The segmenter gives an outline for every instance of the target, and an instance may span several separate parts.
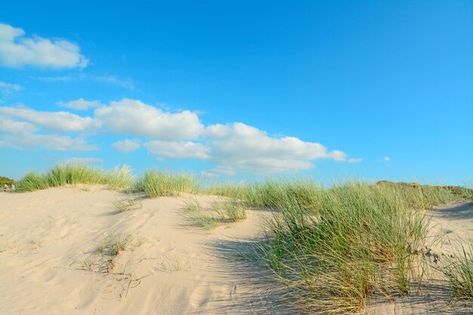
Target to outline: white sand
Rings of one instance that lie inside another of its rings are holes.
[[[248,217],[244,222],[222,225],[209,233],[186,225],[180,209],[189,198],[197,198],[202,205],[208,204],[218,198],[203,196],[166,197],[142,200],[143,208],[114,215],[113,202],[127,196],[98,188],[87,191],[77,188],[56,188],[32,193],[0,193],[0,314],[187,314],[191,313],[222,314],[270,312],[264,302],[265,289],[255,287],[256,281],[249,281],[250,272],[240,273],[239,262],[231,256],[235,246],[245,246],[237,242],[257,236],[260,232],[260,219],[265,212],[248,211]],[[99,255],[96,250],[110,234],[131,237],[125,250],[114,259],[114,268],[108,273],[95,272],[87,269],[93,269]]]
[[[187,226],[181,210],[185,202],[195,198],[204,206],[216,201],[218,197],[196,196],[168,197],[142,200],[143,208],[115,214],[114,201],[126,199],[126,195],[93,187],[77,188],[58,188],[30,193],[0,193],[0,309],[0,314],[226,314],[288,314],[293,312],[281,303],[276,294],[278,285],[268,282],[264,271],[246,267],[234,254],[261,233],[261,221],[269,214],[262,211],[248,211],[248,218],[241,223],[225,224],[209,232]],[[446,282],[438,273],[432,272],[417,294],[391,301],[381,298],[371,300],[366,312],[370,314],[469,314],[473,309],[471,304],[451,303],[451,293],[445,289]],[[473,238],[473,204],[466,204],[431,212],[433,226],[432,235],[444,235],[442,242],[436,242],[432,247],[434,253],[457,253],[461,242]],[[113,268],[108,272],[98,272],[100,254],[96,251],[109,235],[130,238],[126,248],[113,261]]]

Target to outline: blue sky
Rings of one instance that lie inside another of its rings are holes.
[[[353,178],[371,180],[384,179],[459,184],[473,182],[473,1],[107,1],[7,1],[0,2],[0,174],[17,178],[32,170],[43,171],[63,161],[83,161],[107,169],[126,163],[138,174],[149,168],[192,172],[216,179],[249,179],[280,176],[310,177],[325,183]]]

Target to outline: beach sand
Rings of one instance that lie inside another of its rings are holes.
[[[268,312],[278,303],[267,303],[271,299],[265,297],[267,289],[266,285],[258,285],[257,278],[248,271],[243,271],[235,250],[261,233],[261,219],[267,214],[262,211],[248,211],[248,218],[240,223],[224,224],[209,232],[187,226],[181,210],[187,201],[195,199],[204,206],[219,200],[216,196],[194,196],[166,197],[141,200],[142,208],[116,214],[113,203],[128,196],[96,187],[79,188],[56,188],[28,193],[1,193],[0,199],[0,314],[223,314]],[[114,258],[109,271],[99,270],[103,264],[97,251],[108,238],[128,239],[125,249]]]
[[[272,282],[267,271],[247,267],[239,255],[256,238],[262,235],[262,221],[270,214],[264,211],[249,210],[247,219],[239,223],[224,224],[210,231],[204,231],[186,224],[182,209],[189,200],[197,200],[203,207],[219,201],[220,197],[187,195],[152,199],[138,199],[142,207],[121,213],[116,211],[113,203],[131,196],[97,187],[86,186],[57,188],[27,193],[0,193],[0,314],[237,314],[288,314],[296,312],[280,301],[278,284]],[[451,296],[443,289],[436,290],[428,287],[412,297],[389,301],[380,298],[371,300],[366,311],[371,314],[397,314],[458,312],[466,307],[451,302]],[[448,209],[433,211],[431,215],[435,233],[444,231],[446,237],[433,251],[458,251],[457,238],[467,239],[473,236],[473,204],[464,204]],[[104,260],[100,250],[108,240],[126,240],[125,248],[111,261]]]

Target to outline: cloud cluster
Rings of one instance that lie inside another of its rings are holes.
[[[168,112],[134,99],[124,99],[106,104],[96,101],[81,99],[60,103],[60,106],[76,110],[94,109],[90,117],[63,111],[49,112],[35,110],[22,106],[0,106],[0,134],[0,146],[31,147],[42,145],[48,149],[59,150],[85,151],[97,148],[86,142],[89,135],[104,135],[125,136],[123,140],[112,143],[112,147],[123,153],[134,151],[142,147],[159,159],[192,159],[205,160],[215,166],[207,174],[233,174],[237,172],[275,173],[302,170],[312,168],[315,160],[326,159],[351,163],[360,163],[361,159],[347,157],[344,152],[337,150],[329,150],[320,143],[304,141],[298,138],[286,136],[278,137],[272,136],[262,130],[243,123],[216,124],[204,126],[196,112],[188,111]],[[49,135],[44,131],[57,132]]]
[[[35,36],[31,37],[26,37],[23,29],[14,27],[7,24],[0,24],[0,63],[5,66],[10,67],[15,67],[32,66],[48,68],[83,68],[87,66],[88,60],[80,52],[80,48],[76,45],[64,39],[49,39]]]

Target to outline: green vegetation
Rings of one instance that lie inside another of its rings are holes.
[[[15,182],[14,180],[7,177],[1,176],[0,177],[0,186],[2,186],[2,188],[5,184],[9,186],[16,183]]]
[[[29,173],[17,183],[17,191],[31,191],[67,185],[86,184],[96,184],[105,185],[111,189],[122,190],[130,188],[133,183],[133,179],[127,166],[107,172],[95,169],[85,165],[79,164],[62,164],[64,165],[59,165],[47,172],[42,174],[38,173]]]
[[[165,173],[153,170],[145,173],[144,177],[136,186],[136,190],[145,192],[146,196],[152,198],[164,196],[176,196],[183,192],[188,192],[190,193],[196,191],[196,183],[194,177],[188,174],[179,174]]]
[[[99,261],[99,270],[103,272],[109,272],[113,270],[114,266],[114,258],[119,255],[121,251],[125,250],[126,246],[129,241],[129,237],[126,237],[118,235],[109,235],[105,240],[103,244],[97,248],[97,252],[102,256]]]
[[[254,257],[257,261],[265,263],[289,289],[290,293],[286,296],[296,305],[307,310],[315,310],[325,313],[337,313],[358,312],[364,307],[367,297],[374,292],[408,294],[413,277],[413,265],[426,238],[428,225],[423,213],[418,209],[429,209],[439,204],[460,200],[461,197],[444,187],[379,183],[375,185],[356,183],[335,186],[329,189],[323,189],[310,182],[268,182],[238,189],[238,198],[248,206],[275,210],[273,218],[267,225],[268,238],[261,243]],[[231,195],[234,191],[226,189],[225,192]]]
[[[448,258],[446,266],[440,269],[448,279],[456,297],[461,298],[473,299],[473,243],[471,243],[468,250],[463,247],[462,255],[459,255]]]
[[[213,203],[210,209],[205,209],[195,200],[187,202],[184,208],[184,214],[190,225],[206,230],[210,230],[223,223],[235,223],[243,220],[247,218],[246,210],[240,202],[231,200]]]
[[[288,289],[287,299],[302,310],[326,313],[348,313],[361,311],[365,305],[367,297],[375,292],[386,294],[409,294],[414,279],[413,267],[421,255],[428,231],[428,223],[422,209],[431,209],[438,205],[464,200],[473,200],[473,189],[455,186],[435,186],[382,181],[375,184],[351,183],[325,188],[310,181],[268,181],[256,184],[223,185],[199,189],[193,175],[148,171],[139,181],[134,181],[127,167],[108,172],[93,169],[83,165],[66,164],[58,166],[45,174],[29,173],[17,183],[17,191],[30,191],[71,184],[102,184],[114,189],[142,192],[148,197],[176,196],[184,192],[213,194],[225,197],[224,201],[215,203],[205,210],[196,200],[187,203],[183,212],[190,225],[209,230],[222,224],[236,222],[246,219],[246,208],[270,210],[273,214],[266,224],[266,237],[258,243],[253,258],[257,263],[266,265]],[[452,258],[443,270],[458,297],[473,297],[473,245],[470,252],[464,251],[462,256]],[[99,269],[108,271],[113,268],[113,259],[127,244],[126,238],[111,237],[98,250],[101,256]],[[137,208],[141,205],[136,199],[130,198],[114,203],[117,214]],[[89,265],[96,269],[97,264],[93,262]]]

